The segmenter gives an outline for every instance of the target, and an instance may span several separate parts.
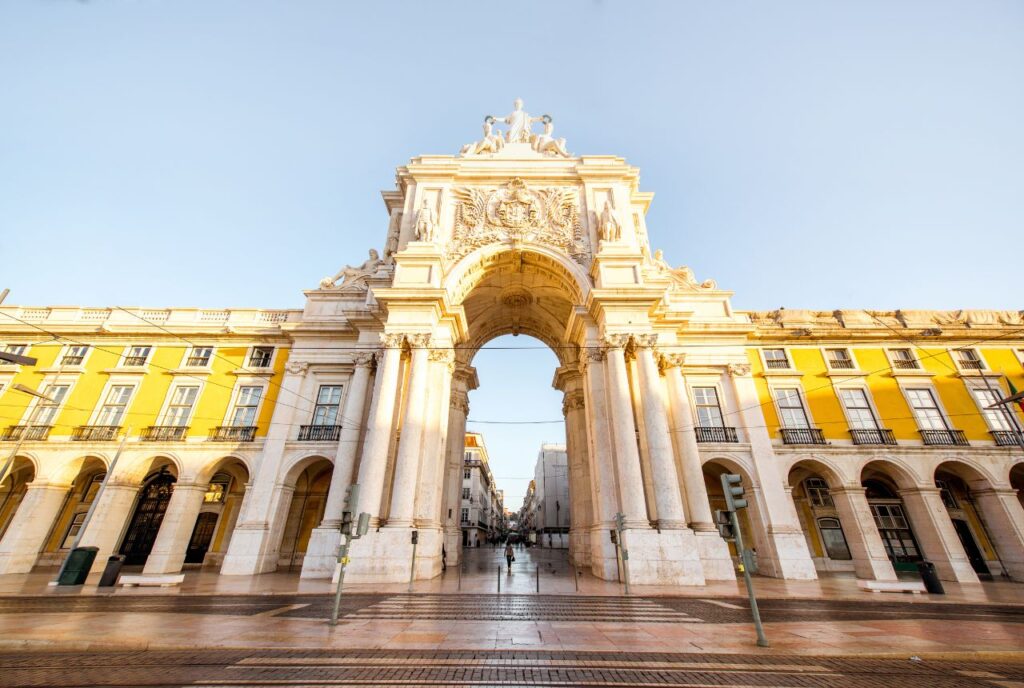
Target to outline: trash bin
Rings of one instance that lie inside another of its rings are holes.
[[[98,584],[99,587],[110,587],[116,584],[118,577],[125,560],[125,555],[113,555],[109,557]]]
[[[85,582],[98,551],[98,547],[79,547],[72,550],[68,556],[67,561],[58,581],[58,585],[81,585]]]
[[[928,561],[922,561],[917,563],[917,567],[927,592],[933,594],[944,594],[944,589],[937,575],[934,564]]]

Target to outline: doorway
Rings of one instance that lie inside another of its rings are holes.
[[[151,551],[170,501],[176,479],[165,468],[145,484],[120,550],[125,557],[125,566],[141,565],[145,563]]]

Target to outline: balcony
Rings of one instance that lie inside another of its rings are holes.
[[[903,359],[897,358],[892,361],[894,368],[901,369],[911,369],[915,370],[920,368],[918,361],[915,359]]]
[[[298,441],[338,441],[342,427],[338,425],[301,425],[298,437]]]
[[[782,428],[780,430],[782,437],[784,443],[788,445],[825,445],[826,443],[821,429],[815,428]]]
[[[180,441],[184,440],[190,426],[151,426],[144,429],[141,435],[141,439],[145,441]]]
[[[968,442],[963,432],[959,430],[919,430],[925,445],[946,446],[968,446]]]
[[[849,429],[854,445],[888,445],[895,446],[897,443],[891,430],[882,428],[875,429]]]
[[[256,426],[230,426],[218,426],[211,431],[209,438],[210,441],[230,442],[253,442]]]
[[[984,366],[980,359],[964,358],[959,358],[958,362],[961,368],[965,370],[982,370]]]
[[[66,355],[61,358],[60,364],[62,366],[77,366],[82,364],[84,360],[84,355]]]
[[[990,432],[997,446],[1024,446],[1024,436],[1018,431],[999,430]]]
[[[147,360],[147,356],[129,356],[124,358],[122,365],[122,367],[141,367],[146,365]]]
[[[788,369],[791,367],[788,359],[765,359],[766,368],[773,369]]]
[[[704,427],[699,426],[694,428],[696,439],[698,443],[738,443],[738,438],[735,427],[714,427],[712,426]]]
[[[72,441],[107,441],[116,439],[121,427],[116,425],[87,425],[85,426],[79,426],[73,429]]]
[[[191,356],[186,361],[186,367],[204,368],[208,366],[210,361],[209,357],[201,357]]]
[[[49,425],[14,425],[6,428],[0,437],[0,441],[42,441],[46,440],[53,426]]]

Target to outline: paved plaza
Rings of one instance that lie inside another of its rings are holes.
[[[947,584],[947,595],[882,595],[858,591],[855,579],[839,576],[804,582],[755,579],[771,648],[756,648],[746,599],[738,585],[722,584],[679,592],[640,587],[625,596],[621,586],[582,574],[576,579],[563,551],[519,549],[512,573],[499,569],[500,549],[468,549],[462,572],[451,566],[440,581],[416,581],[410,595],[406,585],[346,587],[337,628],[327,625],[332,601],[327,581],[305,581],[290,573],[241,578],[191,572],[180,589],[98,589],[94,580],[80,588],[49,588],[47,573],[0,577],[0,686],[79,685],[457,685],[902,686],[1023,686],[1024,677],[1024,592],[1017,583]]]

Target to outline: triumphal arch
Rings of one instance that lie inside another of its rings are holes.
[[[523,333],[547,343],[559,358],[552,384],[563,392],[571,488],[570,556],[576,565],[608,580],[618,575],[612,532],[617,514],[623,514],[631,578],[637,584],[694,584],[735,577],[729,550],[714,528],[699,453],[691,431],[692,415],[680,370],[683,362],[700,373],[731,377],[736,396],[757,403],[744,344],[751,322],[731,312],[729,296],[711,280],[698,281],[687,267],[672,268],[650,244],[645,216],[654,195],[639,189],[639,171],[617,156],[570,155],[564,139],[554,137],[551,117],[530,117],[519,100],[508,117],[486,117],[482,139],[465,145],[458,155],[424,155],[397,169],[396,189],[382,193],[389,217],[382,255],[373,249],[366,263],[347,267],[309,292],[301,321],[288,327],[294,348],[288,363],[295,368],[341,362],[352,370],[342,415],[344,424],[322,523],[312,532],[303,563],[303,576],[330,576],[334,569],[346,486],[359,484],[358,509],[371,515],[371,532],[354,545],[347,575],[353,579],[404,580],[409,574],[412,529],[418,531],[417,578],[439,575],[444,550],[450,564],[459,557],[462,461],[469,392],[478,385],[472,361],[477,350],[496,336]],[[222,572],[253,573],[272,568],[282,519],[274,516],[289,500],[287,454],[268,448],[240,519]],[[814,577],[800,527],[792,521],[772,528],[761,560],[779,575]],[[774,473],[757,494],[765,512],[786,512],[783,484]]]

